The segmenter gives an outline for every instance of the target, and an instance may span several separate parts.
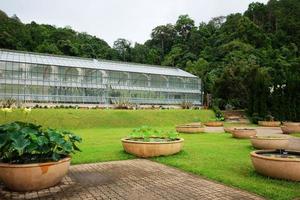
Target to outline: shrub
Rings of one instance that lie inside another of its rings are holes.
[[[2,109],[3,108],[10,108],[15,104],[18,102],[14,99],[12,98],[6,98],[0,101]]]
[[[189,101],[183,101],[180,105],[182,109],[191,109],[193,107],[193,103]]]
[[[76,151],[80,151],[76,144],[77,142],[81,142],[81,138],[68,131],[60,131],[53,129],[49,128],[43,129],[40,125],[36,125],[31,123],[19,122],[15,122],[6,124],[0,126],[0,162],[21,164],[28,163],[36,163],[53,161],[57,161],[68,156]]]
[[[119,99],[116,99],[112,101],[114,105],[114,108],[117,109],[129,109],[133,106],[132,105],[129,101],[129,100],[121,98],[117,98]]]
[[[144,141],[148,142],[153,141],[157,141],[157,139],[162,139],[170,141],[178,140],[179,139],[179,135],[177,132],[173,131],[163,131],[152,128],[148,126],[144,126],[137,128],[133,129],[131,133],[129,134],[128,138],[132,140],[141,139]]]

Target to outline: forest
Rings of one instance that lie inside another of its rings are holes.
[[[116,39],[112,48],[102,39],[96,37],[83,32],[77,32],[70,27],[61,27],[33,22],[25,24],[15,15],[9,17],[5,12],[0,10],[0,48],[84,57],[169,66],[181,68],[198,76],[202,79],[204,93],[212,95],[212,106],[216,109],[245,109],[249,115],[254,121],[262,119],[270,119],[300,121],[300,0],[269,0],[267,4],[259,3],[251,3],[245,13],[234,13],[227,16],[218,16],[205,23],[195,24],[194,20],[187,15],[180,15],[175,24],[160,25],[152,29],[151,36],[144,44],[133,43],[123,38]]]

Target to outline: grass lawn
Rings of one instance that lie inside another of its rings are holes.
[[[47,126],[53,125],[54,127],[67,128],[72,130],[83,138],[83,143],[79,145],[82,151],[73,156],[72,164],[88,163],[115,160],[133,159],[135,157],[124,152],[121,144],[120,139],[128,134],[133,127],[145,124],[168,130],[173,129],[175,124],[199,120],[204,121],[211,117],[213,112],[205,110],[200,111],[170,110],[152,110],[134,111],[102,110],[59,110],[50,109],[46,110],[34,110],[30,115],[28,120],[37,122]],[[173,156],[153,158],[152,160],[158,162],[178,168],[205,177],[261,195],[270,199],[292,199],[300,196],[300,183],[291,182],[266,178],[256,173],[252,166],[249,154],[253,149],[250,144],[249,140],[240,140],[231,138],[231,134],[219,133],[206,133],[208,134],[181,135],[185,140],[185,145],[183,151]],[[9,113],[6,121],[21,120],[25,117],[18,111],[17,112]],[[4,119],[0,117],[0,120],[3,124]]]
[[[294,133],[290,135],[297,137],[300,137],[300,133]]]

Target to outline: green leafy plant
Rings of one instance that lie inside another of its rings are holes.
[[[152,127],[147,126],[143,126],[138,128],[133,129],[131,133],[129,134],[128,139],[133,140],[140,140],[148,142],[169,141],[179,140],[179,135],[177,132],[173,131],[164,131],[152,128]]]
[[[193,107],[193,103],[189,101],[184,100],[183,103],[182,101],[180,105],[182,109],[191,109]]]
[[[68,131],[61,131],[49,128],[44,129],[40,125],[36,125],[31,123],[19,122],[10,123],[4,124],[0,126],[0,162],[21,164],[28,163],[35,163],[53,161],[57,161],[71,154],[81,150],[75,145],[83,140],[81,138]]]

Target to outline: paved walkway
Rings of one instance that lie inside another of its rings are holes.
[[[247,199],[258,200],[262,198],[250,193],[226,186],[215,182],[209,181],[198,176],[187,173],[158,163],[143,159],[133,159],[135,160],[117,161],[92,164],[75,165],[70,167],[70,172],[58,186],[36,192],[26,193],[8,192],[1,183],[0,186],[0,200],[13,199],[25,199],[44,200],[53,199],[57,200],[61,199],[82,200],[107,199],[112,199],[119,200],[123,199],[144,200],[158,200],[162,199],[175,200],[180,199],[184,200],[191,199],[227,200],[232,199],[232,200]]]

